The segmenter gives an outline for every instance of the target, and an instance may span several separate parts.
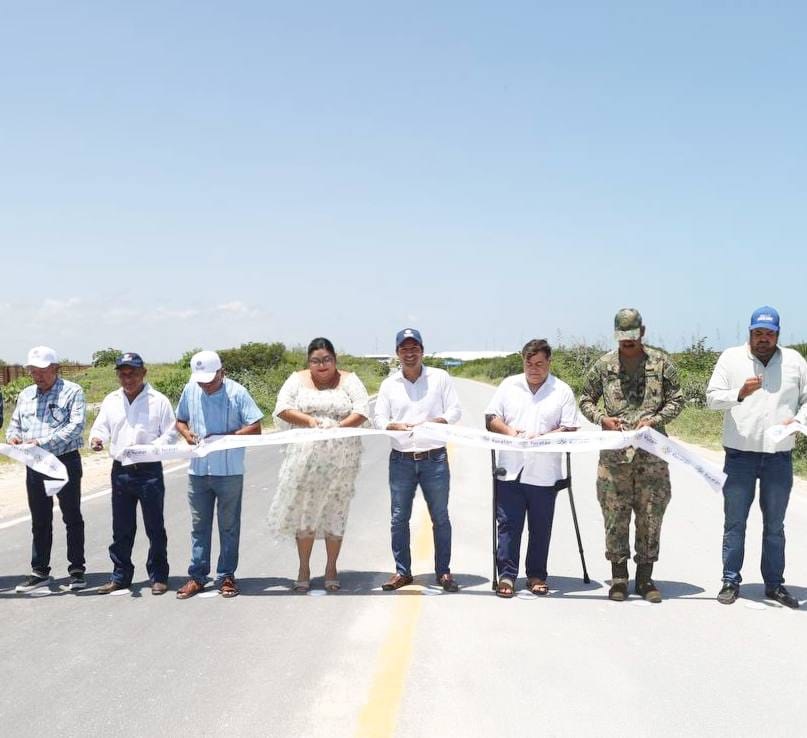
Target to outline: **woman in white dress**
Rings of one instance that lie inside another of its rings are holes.
[[[361,442],[358,437],[287,445],[279,474],[278,488],[269,511],[269,527],[276,538],[296,538],[299,558],[299,569],[294,591],[304,593],[310,590],[310,558],[315,539],[324,538],[327,557],[325,573],[325,589],[332,592],[340,588],[336,565],[342,542],[349,507],[360,462]],[[334,346],[327,338],[315,338],[308,346],[308,368],[291,375],[281,387],[273,415],[281,428],[299,427],[308,428],[357,427],[365,423],[369,414],[369,402],[367,392],[361,380],[352,372],[338,370]]]

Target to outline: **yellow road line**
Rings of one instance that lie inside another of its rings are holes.
[[[369,691],[368,700],[359,715],[356,736],[360,738],[388,738],[395,733],[398,714],[412,655],[415,629],[422,609],[423,596],[408,594],[396,598],[391,625],[379,654],[378,666]],[[412,547],[413,569],[431,571],[433,567],[433,541],[431,521],[425,510],[419,519],[415,539]]]

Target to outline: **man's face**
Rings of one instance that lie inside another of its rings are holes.
[[[550,371],[551,359],[545,356],[544,352],[540,352],[523,359],[523,366],[527,381],[531,385],[538,385],[543,384],[546,380]]]
[[[422,361],[423,349],[417,341],[411,338],[408,338],[397,347],[396,353],[403,367],[411,369],[418,368]]]
[[[30,366],[29,371],[31,376],[38,389],[43,392],[47,391],[52,387],[56,380],[58,367],[55,363],[43,368]]]
[[[206,383],[200,382],[197,383],[200,387],[207,395],[211,395],[220,389],[223,383],[223,370],[219,369],[211,381]]]
[[[640,332],[640,338],[633,340],[621,340],[618,342],[619,348],[619,353],[624,356],[631,357],[639,356],[643,350],[642,340],[645,333],[645,327],[642,325]]]
[[[772,356],[776,349],[778,340],[778,333],[770,329],[758,328],[750,331],[749,336],[749,343],[752,354],[762,359],[766,360]]]
[[[124,391],[128,395],[132,395],[138,393],[141,389],[144,383],[144,379],[147,371],[145,367],[139,367],[123,366],[116,370],[119,382]]]

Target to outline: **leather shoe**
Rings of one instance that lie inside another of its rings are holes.
[[[167,583],[155,581],[151,586],[151,591],[152,595],[161,595],[167,592],[168,587]]]
[[[382,585],[382,590],[387,591],[392,591],[413,583],[413,577],[410,575],[404,575],[396,573],[391,576],[389,580]]]
[[[109,594],[113,592],[121,590],[128,589],[128,585],[125,585],[121,583],[111,580],[97,589],[97,593],[102,595]]]
[[[445,592],[452,592],[450,593],[458,592],[459,586],[450,573],[445,573],[437,578],[437,583],[442,587]]]
[[[800,605],[799,601],[789,593],[789,591],[782,585],[778,585],[777,587],[770,589],[766,588],[765,593],[766,598],[776,601],[786,607],[794,609],[798,609]]]
[[[176,598],[182,600],[187,599],[203,591],[204,589],[204,585],[191,578],[177,591]]]
[[[725,582],[717,596],[717,601],[722,604],[729,605],[734,603],[738,597],[740,589],[739,585],[731,582]]]
[[[240,591],[233,576],[227,576],[222,579],[219,588],[220,595],[225,598],[231,598],[237,596]]]

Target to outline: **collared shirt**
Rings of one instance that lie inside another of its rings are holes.
[[[189,382],[183,390],[176,412],[177,419],[188,424],[192,432],[202,439],[210,435],[230,434],[239,429],[263,419],[263,414],[246,389],[238,383],[225,377],[222,385],[213,395],[207,395],[196,382]],[[245,448],[210,453],[207,457],[190,459],[189,474],[201,476],[219,476],[244,475],[244,466]]]
[[[421,373],[414,383],[404,377],[402,369],[397,371],[381,383],[375,405],[373,423],[377,429],[384,430],[391,423],[418,424],[439,417],[444,419],[449,423],[455,423],[461,418],[461,407],[452,381],[446,370],[423,366]],[[433,444],[416,443],[413,439],[407,438],[402,440],[392,439],[393,448],[402,451],[424,451],[438,447]]]
[[[792,450],[796,440],[791,436],[776,444],[767,439],[764,434],[766,429],[790,417],[807,423],[807,362],[796,350],[778,347],[766,366],[751,353],[749,344],[728,348],[720,355],[707,387],[707,407],[716,410],[724,410],[723,445],[736,450],[771,453]],[[762,375],[762,387],[739,402],[738,397],[740,389],[748,378]]]
[[[18,436],[23,442],[36,440],[43,449],[59,456],[77,450],[84,445],[82,436],[85,419],[85,400],[82,388],[76,383],[57,377],[52,387],[45,392],[41,392],[35,384],[24,388],[20,393],[6,435],[8,441]]]
[[[562,427],[577,427],[577,409],[574,394],[568,385],[551,374],[534,394],[530,389],[524,373],[505,378],[498,387],[484,415],[496,415],[512,428],[525,431],[527,435],[541,435]],[[521,473],[520,481],[525,484],[540,486],[553,486],[562,476],[562,453],[524,453],[516,451],[499,451],[497,455],[497,464],[506,470],[504,480],[514,480]]]
[[[97,417],[90,431],[90,438],[97,438],[107,444],[110,456],[115,457],[120,450],[132,445],[153,443],[168,444],[176,442],[175,416],[170,400],[147,383],[131,403],[122,388],[112,392],[104,398]]]

